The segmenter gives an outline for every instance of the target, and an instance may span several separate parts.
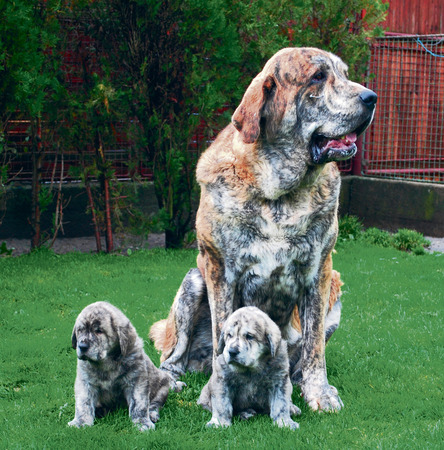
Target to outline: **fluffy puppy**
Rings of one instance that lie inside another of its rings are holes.
[[[300,410],[291,402],[292,388],[289,373],[289,362],[286,342],[282,337],[278,326],[262,311],[256,307],[249,306],[238,309],[228,318],[222,329],[218,347],[218,355],[213,366],[213,372],[209,381],[202,390],[198,403],[213,414],[207,426],[211,427],[230,426],[233,414],[238,414],[243,418],[248,418],[258,413],[269,414],[277,426],[296,429],[300,426],[290,418],[290,414],[300,414]]]
[[[142,431],[156,428],[154,424],[159,418],[159,409],[164,405],[171,387],[177,391],[183,387],[183,383],[174,381],[169,375],[155,367],[143,349],[143,342],[128,318],[117,308],[106,302],[97,302],[86,306],[76,319],[72,335],[72,346],[76,351],[78,360],[75,387],[75,418],[67,425],[77,427],[92,426],[96,415],[102,416],[112,409],[126,404],[129,408],[129,414],[134,424]]]

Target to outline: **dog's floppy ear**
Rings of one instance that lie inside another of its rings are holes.
[[[217,354],[219,355],[224,352],[223,351],[225,346],[225,342],[224,333],[222,330],[218,343]]]
[[[71,342],[72,340],[72,348],[75,349],[76,349],[77,345],[76,328],[76,326],[75,324],[72,332],[72,337]]]
[[[130,350],[131,350],[135,343],[137,335],[134,328],[130,322],[123,326],[119,326],[117,330],[118,335],[121,354],[124,356],[127,356]]]
[[[270,351],[272,357],[274,358],[279,347],[280,343],[281,340],[279,335],[275,333],[271,332],[266,332],[266,337]]]
[[[261,72],[251,83],[246,91],[240,104],[232,116],[232,123],[241,134],[244,143],[249,144],[256,142],[260,134],[260,123],[264,107],[272,91],[276,85],[275,79],[270,75],[266,76]]]

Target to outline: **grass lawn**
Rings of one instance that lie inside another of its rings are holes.
[[[44,251],[20,257],[0,259],[0,448],[96,449],[101,448],[195,449],[222,448],[318,448],[333,449],[356,448],[443,448],[444,393],[443,388],[444,358],[444,254],[418,256],[356,242],[345,242],[340,245],[334,259],[335,268],[341,272],[344,283],[342,324],[327,346],[327,365],[330,383],[337,387],[346,407],[338,414],[319,414],[308,411],[295,388],[293,401],[301,408],[300,429],[294,432],[273,427],[270,417],[260,416],[246,422],[235,420],[231,428],[221,430],[205,429],[210,414],[195,404],[206,378],[200,374],[189,374],[183,379],[188,385],[183,392],[170,395],[155,430],[142,434],[133,427],[126,410],[120,410],[96,421],[94,427],[80,430],[68,428],[66,423],[74,417],[74,383],[76,364],[75,352],[70,345],[72,328],[77,315],[87,304],[100,300],[107,300],[123,310],[145,340],[145,349],[157,366],[160,358],[147,336],[150,324],[166,315],[184,274],[195,264],[195,251],[171,251],[157,250],[134,253],[130,256],[70,254],[60,256]]]

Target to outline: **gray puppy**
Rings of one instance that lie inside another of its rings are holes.
[[[128,404],[131,420],[142,431],[156,428],[154,423],[159,419],[159,410],[165,403],[170,387],[177,391],[181,390],[183,383],[174,381],[169,375],[155,367],[143,349],[143,342],[128,318],[117,308],[106,302],[97,302],[86,306],[76,319],[72,335],[72,345],[76,350],[78,359],[75,386],[75,418],[67,425],[77,427],[93,425],[95,415],[105,415],[109,410]]]
[[[258,413],[269,414],[277,426],[296,429],[300,426],[290,418],[290,414],[300,414],[300,410],[291,402],[292,388],[289,373],[289,362],[286,342],[282,337],[278,326],[262,311],[256,307],[244,307],[235,311],[224,324],[218,346],[218,355],[213,366],[213,372],[209,381],[202,390],[198,403],[213,414],[207,426],[211,427],[230,426],[233,414],[238,414],[245,419]]]

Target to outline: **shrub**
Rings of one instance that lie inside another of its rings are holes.
[[[413,230],[405,229],[399,229],[398,232],[393,235],[393,246],[399,250],[408,251],[412,251],[416,254],[421,254],[421,251],[424,252],[424,248],[430,246],[430,241],[424,238],[422,234]]]
[[[393,239],[389,232],[373,227],[371,227],[364,231],[363,239],[367,242],[377,246],[386,247],[391,247]]]
[[[339,240],[356,239],[362,236],[363,229],[363,225],[359,218],[355,216],[349,215],[344,215],[339,221]]]

